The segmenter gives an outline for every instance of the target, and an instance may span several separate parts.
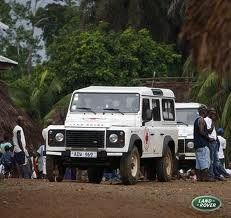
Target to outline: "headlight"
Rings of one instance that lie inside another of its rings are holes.
[[[118,135],[116,134],[111,134],[109,137],[109,141],[112,143],[116,143],[118,140]]]
[[[194,147],[194,143],[193,142],[189,142],[188,141],[187,146],[189,149],[193,149]]]
[[[58,142],[62,142],[64,139],[64,134],[62,133],[57,133],[55,136],[56,141]]]

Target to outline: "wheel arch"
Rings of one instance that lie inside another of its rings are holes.
[[[128,151],[132,151],[131,150],[135,144],[135,146],[136,146],[139,152],[141,158],[143,152],[142,145],[142,141],[140,137],[136,134],[134,134],[132,135],[131,136],[129,144],[129,148]]]
[[[162,157],[165,153],[168,146],[171,151],[171,152],[174,159],[176,154],[175,151],[175,143],[172,137],[170,136],[165,136],[163,144],[163,146]]]

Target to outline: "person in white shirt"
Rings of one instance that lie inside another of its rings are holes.
[[[30,179],[31,177],[30,172],[30,168],[28,163],[28,159],[29,155],[27,150],[26,147],[26,142],[24,133],[23,128],[22,128],[24,124],[24,120],[22,116],[18,116],[17,119],[17,125],[14,127],[13,132],[13,139],[14,151],[14,155],[16,163],[19,167],[20,173],[20,177],[27,179]]]
[[[219,141],[219,148],[218,155],[221,163],[224,167],[225,161],[224,151],[226,148],[226,139],[222,136],[224,136],[224,130],[223,128],[219,128],[218,130],[217,128],[217,135],[218,135],[217,137]]]

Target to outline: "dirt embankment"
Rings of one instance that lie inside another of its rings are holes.
[[[30,181],[13,179],[0,182],[0,205],[1,217],[6,218],[22,218],[26,217],[61,218],[92,218],[129,217],[136,218],[157,217],[161,218],[172,217],[231,217],[231,180],[226,182],[205,183],[186,181],[173,181],[168,183],[152,182],[140,182],[134,186],[125,186],[119,183],[110,185],[105,182],[99,185],[86,183],[70,182],[66,181],[62,183],[49,183],[45,181],[31,180]],[[222,206],[219,210],[208,213],[197,211],[191,207],[191,203],[192,199],[201,195],[212,195],[218,197],[222,202]]]
[[[12,131],[16,123],[17,116],[21,115],[24,117],[25,121],[25,128],[24,128],[26,139],[28,145],[32,145],[35,147],[37,147],[39,143],[43,142],[42,139],[41,133],[42,127],[36,122],[26,113],[23,110],[16,107],[11,100],[9,96],[8,89],[6,85],[3,81],[0,81],[0,139],[4,138],[3,137],[4,132],[9,132],[7,133],[12,134]]]

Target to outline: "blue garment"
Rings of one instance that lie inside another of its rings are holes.
[[[213,141],[215,142],[209,144],[210,155],[211,163],[211,164],[209,168],[209,174],[214,178],[219,178],[221,174],[222,175],[224,176],[227,175],[227,173],[223,166],[222,165],[219,159],[218,152],[218,145],[216,141]]]
[[[118,179],[118,177],[117,173],[115,169],[111,169],[113,170],[105,170],[104,174],[104,178],[105,176],[106,181],[110,181],[114,179]]]
[[[1,161],[3,165],[9,164],[13,164],[13,153],[9,151],[2,154],[2,156]]]
[[[195,152],[196,158],[196,169],[202,170],[205,169],[209,169],[210,165],[210,152],[208,147],[206,145],[205,147],[197,148]]]
[[[199,123],[199,119],[202,117],[199,117],[195,120],[194,125],[194,145],[195,149],[200,148],[207,146],[208,146],[208,139],[206,138],[207,137],[200,134]],[[204,132],[207,133],[207,126],[205,122],[204,128]]]
[[[5,173],[8,173],[12,171],[13,167],[13,161],[14,163],[13,157],[13,153],[9,151],[7,152],[6,152],[2,154],[1,163],[3,164],[5,171]]]

